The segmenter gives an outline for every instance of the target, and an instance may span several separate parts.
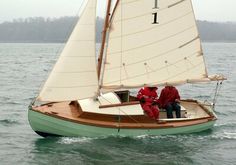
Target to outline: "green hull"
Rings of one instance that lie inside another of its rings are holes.
[[[37,112],[34,111],[30,109],[28,112],[28,116],[29,122],[33,130],[43,136],[49,135],[66,136],[86,136],[88,137],[113,135],[128,136],[151,135],[161,135],[182,134],[198,132],[212,128],[215,122],[216,121],[210,121],[206,123],[188,126],[182,127],[169,128],[161,129],[126,129],[106,128],[86,125],[72,122],[60,119],[50,116]]]

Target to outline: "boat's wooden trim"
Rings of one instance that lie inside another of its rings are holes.
[[[140,104],[140,102],[138,101],[131,101],[133,102],[128,102],[117,104],[101,105],[100,104],[99,108],[105,108],[118,107],[122,106],[135,105]]]
[[[198,106],[200,106],[209,116],[214,117],[214,116],[203,104],[196,100],[190,99],[185,99],[187,100],[182,100],[180,101],[187,102],[192,102],[198,104]]]
[[[198,103],[198,101],[193,99],[183,99],[179,101],[188,102]]]
[[[198,101],[198,105],[210,116],[215,116],[210,112],[209,111],[209,110],[200,103]]]
[[[46,106],[44,105],[50,106],[56,103],[59,103],[57,102],[49,102],[47,103],[42,104],[39,106]]]

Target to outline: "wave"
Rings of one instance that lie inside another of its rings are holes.
[[[213,127],[219,128],[232,127],[233,129],[236,125],[236,122],[229,122],[231,123],[227,122],[229,123],[223,123],[217,124],[219,123],[215,124],[215,126]]]
[[[0,120],[0,123],[6,126],[19,124],[19,122],[15,120],[11,119],[2,119],[4,120]]]
[[[215,111],[216,114],[220,116],[220,115],[225,116],[234,116],[236,112],[235,110],[231,109],[227,109],[223,110],[225,109],[216,108]]]
[[[222,132],[224,133],[220,133],[213,135],[212,136],[213,139],[228,140],[235,140],[236,138],[236,132]]]
[[[92,141],[92,140],[99,139],[95,137],[96,138],[84,137],[62,137],[58,142],[58,143],[63,144],[68,144],[81,143],[79,144],[84,143],[88,143]]]

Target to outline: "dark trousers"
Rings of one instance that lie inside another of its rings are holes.
[[[175,111],[176,113],[176,118],[180,118],[181,117],[181,113],[180,112],[181,108],[179,104],[175,102],[173,103],[168,103],[165,108],[167,113],[167,118],[173,118],[173,113],[171,112]]]

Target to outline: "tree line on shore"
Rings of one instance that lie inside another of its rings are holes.
[[[78,17],[68,17],[52,18],[32,17],[34,18],[18,19],[14,20],[10,22],[4,22],[0,24],[0,42],[15,43],[26,43],[24,42],[33,43],[61,43],[65,42],[68,38],[71,32],[77,21]],[[197,21],[197,23],[201,38],[203,41],[212,42],[236,42],[236,23],[230,22],[221,23],[217,22]],[[101,33],[104,19],[97,17],[97,42],[100,42],[101,38]]]

